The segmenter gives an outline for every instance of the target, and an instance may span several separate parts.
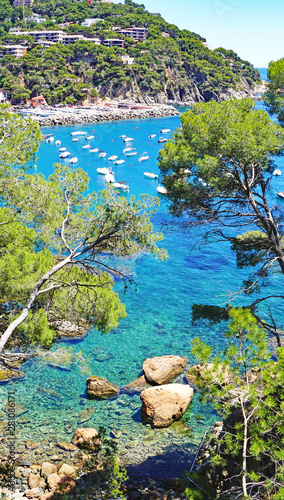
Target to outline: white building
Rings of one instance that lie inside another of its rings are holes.
[[[5,46],[0,46],[0,58],[1,60],[4,56],[9,55],[17,58],[21,57],[26,54],[27,50],[26,48],[20,45],[3,45]]]
[[[32,16],[27,17],[26,20],[29,22],[36,22],[37,24],[41,24],[41,23],[46,21],[46,18],[41,17],[39,14],[33,13]]]
[[[103,20],[99,18],[88,18],[90,19],[85,19],[81,24],[81,26],[89,27],[94,24],[98,23],[98,22]]]
[[[133,38],[136,42],[143,42],[147,37],[148,29],[143,27],[137,27],[133,25],[129,28],[113,27],[113,30],[125,36]]]
[[[122,60],[123,64],[125,64],[126,66],[126,64],[130,65],[134,64],[135,60],[133,59],[135,58],[128,55],[123,55],[121,56],[120,56]]]
[[[103,41],[103,45],[108,46],[106,47],[111,47],[115,46],[119,47],[124,48],[125,44],[124,40],[120,39],[117,39],[114,38],[110,39],[106,39]]]

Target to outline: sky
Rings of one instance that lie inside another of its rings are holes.
[[[221,47],[234,50],[241,58],[250,62],[256,67],[268,67],[269,62],[284,57],[284,0],[133,0],[137,3],[143,3],[148,11],[154,13],[160,13],[166,21],[177,26],[181,29],[187,29],[205,37],[211,49]],[[115,3],[123,3],[123,0],[114,0]]]

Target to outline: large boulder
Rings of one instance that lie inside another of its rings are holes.
[[[93,450],[102,445],[100,444],[102,444],[97,431],[95,428],[79,428],[77,429],[76,429],[75,433],[72,439],[72,443],[80,448],[89,450]]]
[[[146,380],[149,384],[156,385],[156,384],[161,385],[165,384],[171,381],[176,377],[182,373],[188,360],[186,357],[175,356],[173,355],[164,356],[151,358],[146,359],[143,364],[143,371],[145,375]]]
[[[199,381],[205,382],[208,381],[211,386],[212,381],[218,385],[228,384],[231,378],[231,374],[230,370],[228,366],[221,363],[217,366],[212,363],[208,363],[203,365],[199,364],[193,366],[186,372],[185,376],[189,383],[198,384]]]
[[[100,378],[96,376],[91,376],[86,380],[87,386],[87,397],[90,399],[106,399],[119,394],[119,387],[113,384],[104,378]]]
[[[167,384],[165,385],[153,387],[146,389],[141,393],[140,398],[142,401],[142,419],[143,419],[151,423],[156,427],[167,427],[175,421],[180,419],[185,412],[193,396],[193,390],[189,385],[179,384]]]

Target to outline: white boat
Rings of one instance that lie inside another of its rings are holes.
[[[125,153],[134,149],[135,148],[127,147],[123,149],[123,153]]]
[[[59,152],[63,152],[67,150],[67,148],[65,147],[61,147],[60,149],[59,147]]]
[[[144,175],[149,178],[154,179],[158,178],[158,175],[150,172],[144,172]]]
[[[280,176],[281,174],[281,170],[280,169],[276,169],[273,173],[274,176]]]
[[[126,137],[122,140],[124,140],[124,142],[131,142],[135,139],[130,137]]]
[[[100,159],[101,158],[104,158],[107,154],[105,151],[101,151],[99,154]]]
[[[114,163],[116,164],[114,165],[120,165],[126,162],[124,161],[126,160],[120,159],[118,161],[117,159]]]
[[[133,148],[130,149],[132,150],[127,151],[125,154],[126,157],[133,156],[134,156],[138,154],[136,150]]]
[[[147,152],[146,151],[140,155],[138,159],[139,162],[145,161],[149,159],[150,158]]]
[[[74,164],[78,162],[78,158],[74,156],[75,157],[73,157],[69,160],[69,164]]]
[[[66,151],[62,152],[59,156],[61,158],[66,158],[71,155],[71,152]]]
[[[54,142],[54,137],[49,137],[46,139],[46,143],[49,143]]]
[[[91,147],[90,144],[85,144],[87,145],[83,145],[82,148],[83,149],[89,149]]]
[[[94,136],[90,135],[92,136],[87,136],[86,135],[85,140],[89,140],[94,139],[95,136]]]
[[[128,137],[127,136],[123,134],[124,135],[120,135],[119,137],[124,139],[124,138]]]
[[[158,141],[158,143],[163,143],[168,141],[168,139],[166,138],[160,137]]]
[[[88,132],[79,131],[75,131],[73,132],[69,135],[74,136],[86,135],[87,133]]]
[[[162,134],[171,132],[171,129],[164,128],[166,129],[162,129],[161,128],[160,133],[162,133]]]
[[[284,199],[284,192],[277,192],[277,194],[279,197]]]
[[[193,173],[192,172],[190,169],[188,169],[184,168],[186,169],[181,169],[180,173],[181,171],[181,173],[189,175]]]
[[[158,193],[163,194],[167,194],[167,192],[166,188],[162,186],[159,186],[155,189],[157,189]]]
[[[108,160],[113,161],[114,161],[119,157],[117,155],[113,155],[109,157]]]
[[[90,153],[94,153],[99,152],[99,148],[94,148],[89,150]]]
[[[152,134],[147,137],[151,139],[156,137],[156,134]]]
[[[105,179],[107,183],[115,183],[115,181],[114,174],[109,172],[110,173],[105,174]]]
[[[73,137],[72,142],[78,142],[78,138],[74,138]]]
[[[113,183],[113,186],[118,189],[120,189],[124,191],[129,191],[129,187],[128,183],[127,183],[124,181],[121,181]]]
[[[55,143],[55,145],[61,145],[61,141],[60,140],[56,140]]]
[[[203,186],[206,187],[207,185],[207,184],[202,178],[198,178],[199,183]]]
[[[110,173],[110,174],[114,174],[114,172],[112,172],[111,167],[103,167],[101,168],[97,168],[97,171],[99,174],[106,175]]]

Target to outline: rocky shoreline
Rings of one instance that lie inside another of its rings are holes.
[[[64,125],[75,124],[73,125],[98,122],[129,120],[152,118],[160,118],[170,116],[177,116],[181,114],[175,107],[167,105],[157,105],[147,109],[108,109],[104,110],[100,109],[87,109],[78,111],[74,111],[74,113],[67,113],[59,109],[49,116],[32,115],[41,127],[48,126]]]

